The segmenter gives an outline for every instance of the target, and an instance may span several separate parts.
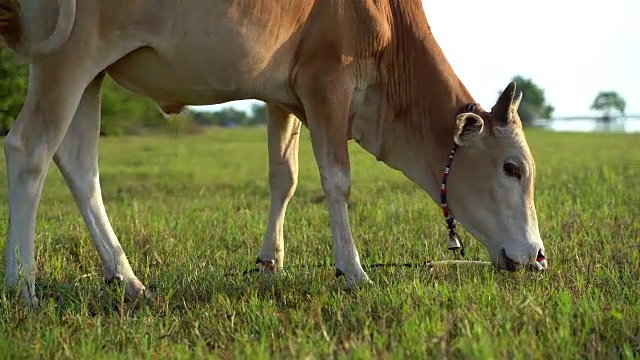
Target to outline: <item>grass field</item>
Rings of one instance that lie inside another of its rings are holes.
[[[261,243],[269,205],[265,132],[261,129],[215,130],[203,135],[106,138],[101,141],[101,175],[104,198],[113,225],[138,277],[156,294],[151,300],[134,304],[123,301],[123,289],[104,286],[99,259],[70,194],[56,168],[52,168],[43,193],[36,231],[38,282],[41,310],[27,310],[6,291],[0,295],[0,354],[7,358],[245,358],[258,359],[284,356],[298,358],[555,358],[639,358],[640,352],[640,135],[564,134],[531,130],[526,133],[538,167],[536,198],[540,227],[551,269],[545,274],[499,272],[484,266],[455,265],[433,269],[384,268],[367,270],[376,286],[351,293],[343,289],[344,280],[334,278],[334,268],[293,269],[275,278],[257,274],[244,276],[239,273],[252,267]],[[438,260],[452,259],[446,248],[446,232],[440,210],[417,186],[352,144],[353,182],[350,211],[354,235],[363,263]],[[285,267],[333,261],[328,217],[306,129],[301,142],[300,184],[288,211],[285,227]],[[4,251],[7,224],[6,177],[4,165],[0,167],[0,232]],[[467,233],[462,234],[472,260],[488,260],[484,248]],[[4,253],[0,265],[4,273]]]

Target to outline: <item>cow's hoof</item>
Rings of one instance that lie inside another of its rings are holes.
[[[27,291],[22,291],[21,297],[24,304],[31,308],[35,309],[39,308],[39,302],[38,298],[35,294],[31,294]]]
[[[115,275],[114,277],[106,280],[107,284],[113,284],[117,282],[121,284],[124,283],[125,287],[125,295],[127,299],[133,301],[147,297],[149,295],[144,285],[135,277],[125,279],[122,275]]]
[[[335,277],[340,277],[341,276],[345,278],[345,285],[347,290],[354,290],[365,287],[374,285],[368,276],[363,270],[357,271],[351,274],[347,274],[342,269],[336,268]]]
[[[10,278],[5,280],[4,288],[15,300],[20,302],[28,307],[36,309],[39,307],[39,300],[35,293],[35,286],[29,287],[25,282],[13,281]]]
[[[348,279],[347,277],[346,285],[345,285],[347,290],[355,290],[372,286],[375,284],[369,279],[369,277],[365,275],[366,276],[365,278],[353,279]]]
[[[129,300],[136,300],[148,297],[149,294],[146,288],[136,277],[127,281],[126,288],[126,295]]]
[[[278,266],[277,261],[272,259],[265,260],[260,257],[257,257],[256,262],[256,264],[259,270],[264,270],[269,273],[275,273],[281,270],[282,270],[282,265]]]

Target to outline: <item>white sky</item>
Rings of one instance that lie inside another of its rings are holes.
[[[555,116],[593,115],[589,108],[594,98],[600,90],[616,90],[627,100],[627,114],[640,114],[640,5],[640,0],[541,0],[522,2],[503,0],[422,0],[433,33],[453,68],[476,99],[486,108],[491,108],[499,92],[514,75],[520,74],[531,79],[544,89],[548,102],[556,108]],[[245,109],[250,101],[226,103]]]

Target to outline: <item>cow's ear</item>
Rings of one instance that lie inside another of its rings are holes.
[[[483,133],[484,127],[484,122],[481,117],[474,113],[462,113],[456,117],[456,126],[454,130],[454,140],[457,145],[462,146],[466,146],[479,137]]]
[[[521,103],[523,98],[523,94],[522,91],[518,91],[516,94],[512,103],[512,108],[514,112],[517,112],[519,107]]]
[[[507,126],[518,120],[518,116],[513,116],[516,114],[522,100],[522,92],[516,92],[516,84],[513,80],[507,86],[499,97],[492,109],[492,115],[498,126]]]

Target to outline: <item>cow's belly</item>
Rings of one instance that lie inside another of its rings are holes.
[[[107,70],[108,74],[119,84],[130,91],[150,98],[160,104],[207,105],[245,99],[257,99],[285,103],[296,100],[288,93],[286,86],[288,73],[282,69],[258,69],[244,64],[239,60],[235,62],[226,62],[218,60],[214,55],[190,52],[178,52],[186,55],[161,56],[155,49],[145,47],[128,54],[110,66]]]

